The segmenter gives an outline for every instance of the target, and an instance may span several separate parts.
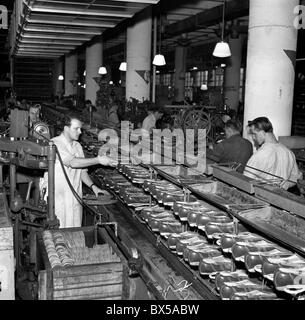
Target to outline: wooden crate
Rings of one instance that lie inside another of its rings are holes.
[[[7,204],[6,195],[3,191],[0,194],[0,300],[15,300],[14,262],[13,234],[13,227],[11,222],[9,209]]]
[[[83,231],[85,236],[87,247],[92,247],[96,238],[98,245],[108,244],[119,258],[119,261],[111,262],[77,265],[66,267],[58,267],[52,270],[42,237],[42,233],[37,233],[37,261],[39,272],[39,300],[91,300],[96,299],[109,300],[107,299],[125,300],[129,298],[129,277],[128,279],[129,270],[126,259],[119,251],[105,230],[101,227],[87,227],[85,228],[76,228],[60,229],[57,231],[64,232]]]

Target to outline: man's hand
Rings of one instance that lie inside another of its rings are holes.
[[[99,163],[104,166],[109,166],[113,167],[117,165],[118,164],[117,160],[112,159],[106,156],[98,156]]]
[[[100,194],[107,196],[112,196],[105,190],[103,190],[99,188],[95,185],[92,186],[92,191],[93,191],[96,197],[98,197],[99,193]]]

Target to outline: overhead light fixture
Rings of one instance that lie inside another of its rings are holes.
[[[156,74],[160,74],[160,71],[158,70],[157,69]]]
[[[224,37],[225,11],[225,1],[227,0],[224,0],[223,2],[223,6],[222,25],[222,30],[221,41],[217,43],[213,52],[213,56],[221,58],[223,58],[231,56],[231,53],[230,48],[227,42],[224,41]]]
[[[207,84],[202,84],[200,88],[200,90],[204,91],[208,90]]]
[[[226,64],[221,64],[221,67],[224,68],[226,67]]]
[[[59,75],[58,80],[63,81],[64,80],[64,76],[63,75]]]
[[[198,70],[198,67],[193,67],[192,69],[193,71]]]
[[[86,89],[86,84],[85,85],[84,83],[83,88]]]
[[[119,70],[125,72],[127,71],[127,63],[126,62],[122,62],[120,65]]]
[[[107,70],[106,67],[102,67],[104,66],[100,67],[98,73],[102,75],[103,75],[107,74]]]
[[[83,76],[86,76],[86,69],[83,74]]]
[[[78,86],[81,86],[81,84],[82,83],[78,82]]]
[[[154,65],[158,66],[162,66],[166,65],[165,57],[161,54],[158,54],[154,57],[153,64]]]
[[[119,84],[123,83],[122,82],[122,80],[119,80]]]
[[[127,34],[125,31],[125,41],[124,45],[123,60],[124,58],[123,63],[122,61],[119,67],[119,70],[123,72],[126,72],[127,70],[126,54],[127,48],[126,50],[127,40]]]
[[[112,85],[114,84],[113,81],[109,81],[109,84]]]
[[[153,60],[153,65],[159,66],[163,66],[167,64],[166,63],[164,55],[161,54],[161,53],[162,44],[161,46],[162,41],[162,23],[161,14],[160,16],[160,30],[159,47],[159,53],[155,55],[154,59]]]

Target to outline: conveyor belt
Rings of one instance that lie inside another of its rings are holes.
[[[174,293],[170,289],[167,299],[171,297],[177,299],[194,299],[213,300],[218,299],[213,292],[213,288],[208,281],[201,278],[197,271],[195,272],[167,248],[162,239],[153,233],[142,223],[133,210],[129,209],[118,197],[119,201],[116,206],[111,206],[111,210],[107,210],[110,221],[114,221],[118,223],[118,236],[125,246],[137,248],[143,258],[144,262],[143,267],[147,273],[151,275],[166,291],[170,287],[180,288],[179,284],[184,280],[192,284],[188,293],[185,290],[181,295],[179,291]],[[96,184],[100,184],[100,182],[95,179]]]

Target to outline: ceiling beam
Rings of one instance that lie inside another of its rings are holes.
[[[223,5],[218,6],[201,12],[195,15],[175,23],[168,25],[165,29],[165,34],[163,38],[167,38],[180,35],[184,33],[195,31],[209,26],[218,24],[222,20],[222,15]],[[243,16],[247,16],[249,13],[249,0],[233,0],[226,3],[225,21],[233,20]]]
[[[104,17],[125,18],[130,18],[134,15],[132,13],[128,13],[112,11],[102,11],[92,10],[72,9],[69,6],[65,7],[61,6],[60,8],[49,7],[45,6],[45,7],[36,6],[36,7],[31,6],[29,7],[32,13],[52,13],[59,14],[80,15],[93,16]]]

